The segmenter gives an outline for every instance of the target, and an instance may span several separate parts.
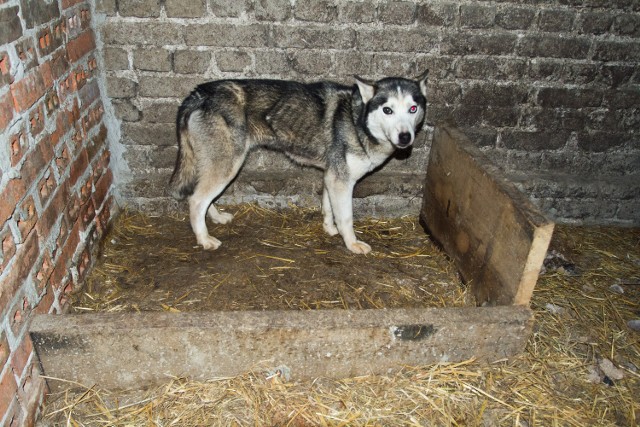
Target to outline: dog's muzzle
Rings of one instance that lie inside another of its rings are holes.
[[[412,141],[412,135],[408,132],[403,132],[398,135],[398,142],[397,146],[400,148],[405,148],[411,145]]]

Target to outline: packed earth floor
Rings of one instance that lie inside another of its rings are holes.
[[[235,216],[231,224],[210,226],[210,232],[223,242],[218,250],[206,251],[197,246],[187,217],[152,217],[141,214],[123,214],[116,222],[102,249],[102,253],[85,289],[74,297],[73,312],[133,310],[197,311],[218,310],[329,309],[333,308],[350,309],[460,306],[466,304],[464,288],[451,261],[428,238],[416,217],[389,219],[369,219],[358,222],[355,227],[360,239],[372,244],[373,252],[366,256],[349,253],[339,236],[330,237],[323,231],[321,213],[316,210],[295,208],[279,211],[261,208],[251,204],[228,208]]]
[[[66,391],[49,396],[40,424],[44,426],[70,425],[159,426],[177,425],[246,426],[520,426],[639,426],[640,420],[640,229],[558,226],[531,302],[536,324],[524,352],[512,359],[481,363],[471,360],[455,363],[405,367],[394,375],[306,381],[276,375],[259,367],[233,378],[213,378],[203,383],[180,378],[168,379],[166,384],[144,391],[106,390],[98,384],[70,384]],[[323,235],[319,213],[300,209],[284,212],[267,211],[250,205],[232,208],[237,217],[233,225],[209,228],[224,244],[217,252],[205,252],[196,247],[187,220],[122,214],[105,243],[100,261],[94,269],[87,288],[75,295],[74,311],[157,310],[368,308],[404,306],[446,306],[470,304],[449,260],[427,239],[416,218],[358,221],[357,228],[362,239],[372,244],[375,252],[366,256],[350,255],[339,239]]]

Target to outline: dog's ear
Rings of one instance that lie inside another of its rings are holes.
[[[427,79],[429,72],[427,68],[422,74],[415,78],[416,81],[419,85],[421,93],[426,97],[427,87]]]
[[[360,78],[359,76],[354,76],[361,96],[364,103],[366,104],[374,95],[376,87],[374,82]]]

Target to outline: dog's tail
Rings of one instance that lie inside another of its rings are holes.
[[[196,90],[189,95],[184,101],[179,108],[176,120],[176,130],[178,145],[178,154],[173,174],[170,180],[168,192],[172,196],[177,199],[183,199],[193,194],[196,185],[198,181],[196,160],[192,145],[189,139],[189,133],[188,124],[191,114],[203,105],[204,99]]]

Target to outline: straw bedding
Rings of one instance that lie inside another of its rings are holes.
[[[587,426],[631,426],[640,423],[640,334],[634,321],[640,318],[640,229],[557,227],[549,258],[535,290],[531,305],[535,313],[536,326],[524,353],[512,360],[483,364],[472,361],[405,368],[392,376],[370,376],[338,380],[319,378],[313,381],[301,382],[287,376],[287,371],[268,372],[258,365],[251,371],[234,378],[214,378],[203,383],[177,378],[168,379],[166,384],[143,392],[105,390],[94,384],[70,384],[66,392],[50,396],[41,423],[47,425],[190,426],[194,425],[363,426]],[[443,270],[425,280],[435,282],[452,273],[446,261],[434,261],[427,243],[407,237],[411,229],[418,229],[416,219],[406,218],[406,226],[393,222],[360,222],[360,230],[375,248],[377,243],[371,239],[378,233],[384,242],[372,257],[360,257],[373,264],[385,263],[387,258],[399,257],[409,264],[435,263]],[[319,231],[300,239],[289,217],[282,217],[280,231],[271,230],[267,248],[257,246],[262,254],[288,258],[267,250],[290,244],[290,256],[295,245],[313,242],[305,251],[327,251],[325,255],[342,259],[350,256],[339,250],[339,242],[316,241]],[[120,289],[113,287],[111,291],[97,290],[96,282],[76,303],[76,309],[81,311],[135,309],[131,303],[117,297]],[[440,289],[444,299],[426,298],[429,304],[469,304],[463,288],[457,283],[451,288]],[[343,307],[375,306],[393,298],[382,298],[373,287],[369,298],[343,297]],[[163,303],[153,302],[151,309],[179,310],[199,305],[170,295]],[[119,266],[109,268],[99,264],[94,271],[100,283],[109,276],[118,284]],[[330,308],[334,305],[304,303],[305,294],[290,298],[291,309]],[[259,267],[269,276],[271,267],[294,265],[297,261]],[[110,238],[115,241],[127,238],[116,227]],[[404,303],[425,297],[412,288],[415,294]],[[192,263],[196,255],[177,254]],[[140,221],[125,215],[120,221]],[[261,303],[278,305],[266,297]],[[113,295],[112,302],[101,297]]]

